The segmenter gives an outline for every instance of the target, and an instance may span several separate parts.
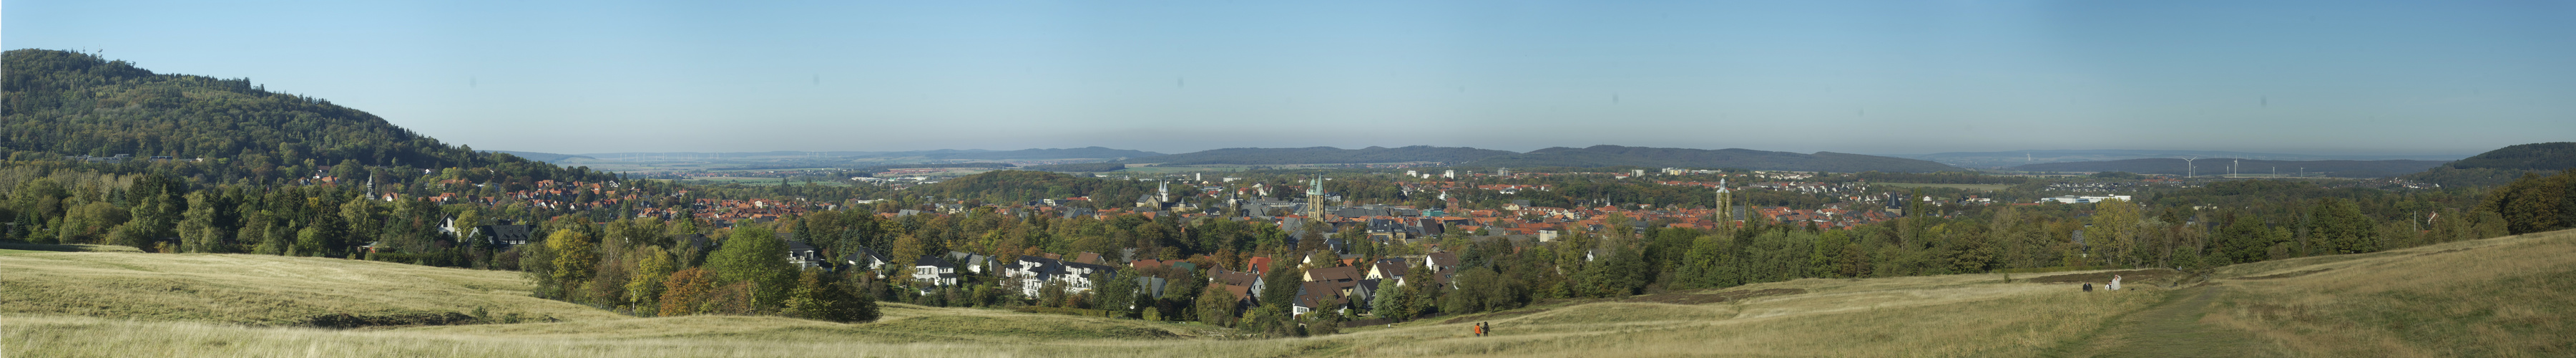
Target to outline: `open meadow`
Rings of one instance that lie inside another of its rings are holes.
[[[885,320],[862,325],[770,317],[715,316],[635,318],[568,303],[526,297],[527,284],[514,273],[341,260],[245,255],[0,251],[0,352],[9,357],[210,356],[771,357],[798,356],[1562,356],[2563,356],[2576,353],[2576,327],[2564,319],[2576,306],[2576,232],[2561,231],[2444,244],[2367,254],[2316,257],[2223,267],[2203,273],[2134,270],[2124,292],[2082,292],[2076,284],[2107,275],[2102,271],[1851,279],[1808,279],[1715,290],[1542,304],[1518,310],[1351,329],[1340,335],[1286,339],[1230,339],[1229,330],[1203,325],[887,304]],[[393,319],[481,310],[488,316],[514,315],[517,323],[483,321],[325,329],[299,323],[334,314]],[[1473,322],[1490,322],[1497,334],[1473,338],[1466,327]]]

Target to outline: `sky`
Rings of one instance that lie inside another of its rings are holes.
[[[1888,154],[2041,149],[2171,149],[2313,154],[2472,154],[2514,144],[2576,140],[2576,11],[2576,1],[1427,1],[1187,2],[1174,1],[826,1],[820,2],[518,1],[240,1],[11,0],[0,4],[0,47],[91,51],[159,72],[249,79],[271,90],[329,99],[447,142],[483,149],[564,153],[1011,149],[1099,146],[1173,153],[1236,147],[1466,146],[1517,151],[1598,145]]]

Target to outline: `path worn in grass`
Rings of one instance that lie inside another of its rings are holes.
[[[2104,357],[2260,357],[2275,356],[2268,347],[2248,333],[2201,323],[2201,318],[2210,312],[2213,299],[2223,287],[2205,286],[2176,291],[2163,303],[2119,317],[2088,339],[2075,342],[2055,353],[2062,355]],[[2106,292],[2106,294],[2149,294],[2145,292]]]

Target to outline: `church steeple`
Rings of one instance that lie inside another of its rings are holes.
[[[1717,187],[1715,201],[1715,208],[1718,212],[1716,215],[1721,224],[1727,224],[1735,221],[1731,195],[1725,178],[1721,178],[1721,182]]]
[[[1308,216],[1313,220],[1324,220],[1324,204],[1323,177],[1318,174],[1310,183],[1307,188],[1308,204]]]

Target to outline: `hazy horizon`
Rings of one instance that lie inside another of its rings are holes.
[[[2177,150],[2173,149],[2027,149],[2021,150],[1942,152],[1919,153],[1864,153],[1827,150],[1822,152],[1890,156],[1913,156],[1958,153],[1997,153],[2075,151],[2147,151],[2170,152],[2218,152],[2252,154],[2279,154],[2313,156],[2390,157],[2413,157],[2446,156],[2463,158],[2486,152],[2413,154],[2371,153],[2338,154],[2334,153],[2266,152]],[[1025,148],[1007,149],[985,148],[934,148],[891,150],[814,150],[810,151],[790,150],[712,151],[614,151],[558,152],[530,151],[505,148],[474,148],[479,151],[518,152],[570,155],[657,153],[733,154],[740,153],[800,152],[809,153],[860,152],[878,153],[950,151],[977,151],[996,152],[1028,150],[1075,149],[1094,146],[1078,147]],[[1144,150],[1164,154],[1178,154],[1221,149],[1238,149],[1247,147],[1229,148],[1207,148],[1172,152]],[[1340,149],[1361,149],[1369,147],[1304,146],[1300,147],[1256,147],[1267,149],[1321,147],[1332,147]],[[1525,153],[1542,148],[1523,150],[1476,147],[1469,148],[1499,150]],[[1686,148],[1711,150],[1728,149],[1741,149],[1775,151],[1758,148]],[[1096,146],[1108,149],[1121,150],[1139,150],[1143,149]],[[1401,146],[1375,146],[1386,148],[1397,148]],[[1621,145],[1606,143],[1602,145]],[[1587,146],[1571,146],[1581,148]]]
[[[2576,129],[2576,24],[2576,2],[2346,3],[2136,3],[1982,2],[1872,4],[1697,2],[1602,3],[1348,2],[1282,4],[874,3],[495,2],[221,3],[32,0],[7,2],[0,26],[5,47],[93,51],[158,72],[249,79],[272,90],[326,98],[444,141],[485,149],[552,153],[984,150],[1099,147],[1178,153],[1221,148],[1458,146],[1515,151],[1598,145],[1877,154],[2131,148],[2323,155],[2469,155],[2515,144],[2562,141]]]

